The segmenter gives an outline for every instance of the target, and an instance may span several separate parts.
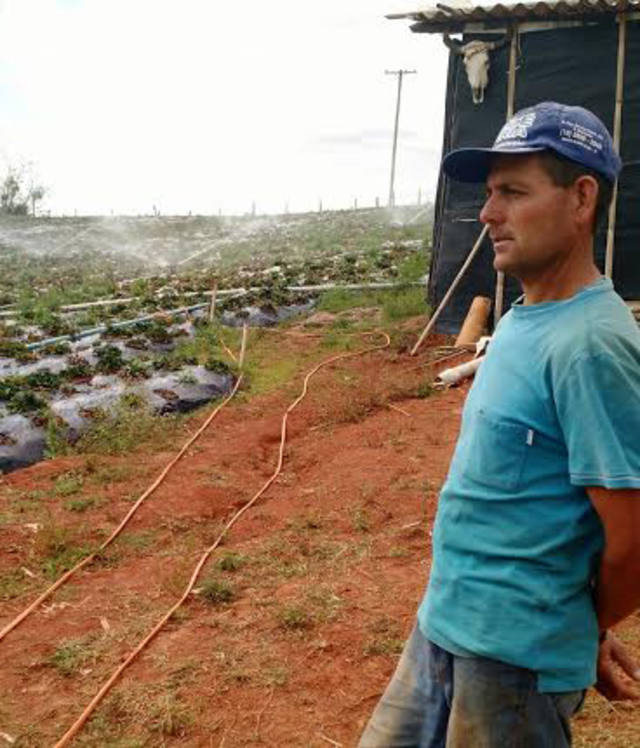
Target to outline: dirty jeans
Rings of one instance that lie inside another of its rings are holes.
[[[359,742],[359,748],[559,748],[571,746],[570,719],[581,707],[585,692],[541,693],[536,690],[537,677],[533,671],[484,658],[454,656],[427,640],[416,626],[406,644],[395,673],[373,714]]]

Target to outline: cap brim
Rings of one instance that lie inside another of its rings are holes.
[[[475,183],[486,181],[495,155],[526,154],[539,152],[547,149],[540,147],[503,150],[497,149],[463,148],[450,152],[444,159],[442,165],[443,170],[448,176],[457,181]]]

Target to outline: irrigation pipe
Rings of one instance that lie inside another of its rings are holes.
[[[380,290],[422,285],[423,281],[413,281],[405,283],[378,282],[363,284],[330,284],[287,286],[284,289],[293,292],[320,292],[328,290]],[[64,305],[60,306],[59,311],[64,312],[70,312],[81,311],[89,308],[131,304],[142,299],[135,296],[131,297],[114,298]],[[240,296],[252,292],[264,291],[264,286],[252,286],[247,288],[242,287],[218,290],[216,294],[219,297]],[[153,294],[159,298],[176,295],[184,297],[205,296],[213,296],[213,290],[174,292],[164,289]]]
[[[240,374],[231,393],[222,403],[217,406],[193,435],[187,441],[177,454],[168,464],[152,484],[138,499],[117,527],[98,549],[86,557],[63,575],[24,610],[0,631],[0,641],[40,606],[50,596],[80,570],[95,560],[97,556],[107,548],[120,534],[143,503],[162,483],[175,465],[206,429],[220,411],[235,395],[243,379]]]
[[[82,728],[105,696],[111,689],[120,676],[161,630],[173,615],[189,597],[206,562],[219,545],[228,532],[271,486],[281,472],[284,460],[284,451],[287,435],[287,425],[288,417],[307,394],[309,381],[320,369],[336,361],[358,356],[387,348],[391,343],[388,335],[380,331],[386,340],[384,344],[372,347],[355,352],[335,355],[317,365],[305,376],[301,393],[289,406],[284,413],[281,424],[281,437],[277,465],[274,472],[246,505],[233,515],[212,545],[203,552],[181,597],[109,677],[75,722],[55,745],[55,748],[65,748]],[[363,333],[370,336],[376,333]]]
[[[143,300],[138,295],[131,297],[117,297],[87,302],[64,305],[60,306],[59,311],[64,312],[72,312],[85,310],[89,308],[122,305],[128,305]],[[208,291],[175,292],[164,290],[154,294],[157,298],[161,298],[178,295],[179,296],[211,296],[212,292]],[[218,295],[223,296],[243,295],[247,289],[241,288],[219,290]]]
[[[142,316],[132,320],[127,320],[84,330],[77,333],[63,335],[31,343],[26,346],[27,350],[34,350],[64,341],[75,341],[86,337],[103,333],[110,329],[120,329],[132,326],[138,323],[152,320],[159,317],[168,316],[178,316],[208,307],[208,302],[169,310],[163,310]]]

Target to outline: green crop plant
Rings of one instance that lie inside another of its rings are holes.
[[[24,383],[29,387],[36,389],[49,390],[56,390],[60,385],[62,378],[59,374],[54,374],[48,369],[43,369],[24,376]]]
[[[207,360],[204,365],[206,369],[210,371],[215,373],[224,375],[232,373],[232,367],[224,361],[214,356],[210,356]]]
[[[9,357],[18,359],[22,356],[29,356],[29,353],[26,344],[22,342],[13,340],[0,339],[0,356],[5,357]]]
[[[97,362],[96,366],[97,370],[103,373],[116,373],[123,367],[124,361],[122,353],[118,347],[108,344],[95,349],[95,354],[97,358]]]
[[[147,361],[138,358],[134,358],[125,364],[122,370],[123,377],[134,379],[146,378],[150,375],[151,363]]]
[[[24,384],[23,377],[11,376],[0,380],[0,400],[10,400],[22,391]]]
[[[30,390],[22,389],[11,397],[7,404],[8,410],[13,413],[37,413],[42,414],[46,411],[47,403],[40,397]]]
[[[93,370],[88,361],[80,356],[72,355],[67,358],[67,366],[64,372],[64,377],[70,380],[90,378],[93,374]]]

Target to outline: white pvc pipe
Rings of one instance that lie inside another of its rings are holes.
[[[452,385],[461,381],[474,375],[479,367],[483,359],[481,358],[477,358],[470,361],[443,371],[437,376],[437,380],[441,381],[444,385]]]

